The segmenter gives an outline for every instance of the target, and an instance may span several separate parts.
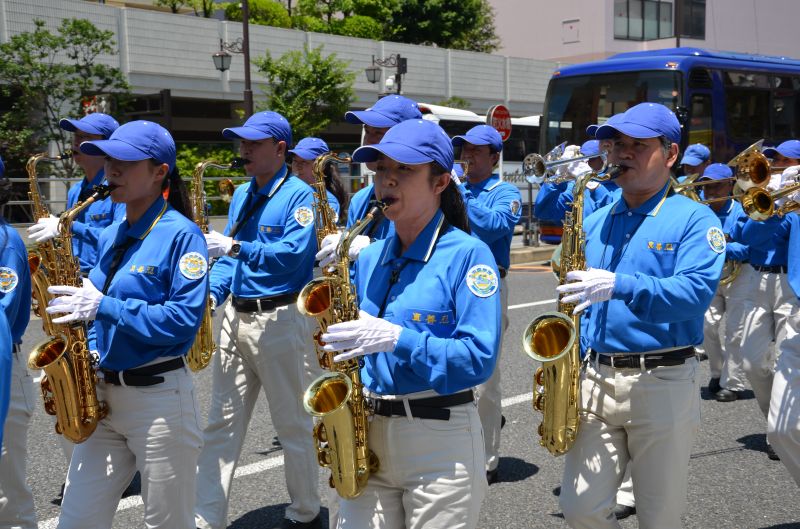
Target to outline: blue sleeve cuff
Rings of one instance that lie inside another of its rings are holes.
[[[615,284],[612,299],[622,300],[626,303],[628,303],[632,300],[636,283],[636,277],[628,274],[617,273],[615,277]]]
[[[393,353],[394,354],[404,359],[410,359],[411,356],[416,348],[418,340],[418,332],[408,328],[403,328],[399,337],[397,344]]]
[[[122,300],[106,295],[104,295],[100,302],[96,316],[96,319],[108,323],[115,323],[119,322],[121,318],[121,314],[124,302]]]

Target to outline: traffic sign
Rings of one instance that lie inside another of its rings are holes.
[[[508,140],[511,134],[512,126],[510,113],[507,107],[503,105],[495,105],[488,110],[486,122],[500,133],[502,140],[504,141]]]

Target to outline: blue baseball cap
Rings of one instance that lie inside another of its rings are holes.
[[[586,133],[591,137],[595,137],[597,130],[603,125],[599,124],[591,124],[586,129]],[[604,124],[605,125],[613,126],[614,123],[622,117],[623,113],[613,115],[608,118]]]
[[[730,179],[733,175],[733,171],[727,164],[719,163],[714,163],[706,167],[702,176],[698,180],[708,179],[709,180],[717,180]]]
[[[232,139],[261,140],[269,138],[273,138],[277,141],[283,141],[290,147],[292,143],[292,133],[290,124],[285,117],[278,113],[273,111],[266,111],[256,113],[249,117],[243,126],[237,127],[226,128],[221,132],[226,139]]]
[[[288,151],[305,160],[313,160],[322,155],[330,151],[330,150],[326,142],[320,138],[314,137],[306,137],[299,141],[294,148]]]
[[[348,111],[345,115],[345,121],[352,124],[362,124],[379,128],[388,128],[407,120],[416,119],[421,119],[422,115],[416,102],[400,95],[389,95],[378,100],[373,106],[362,111]]]
[[[376,161],[381,154],[401,163],[412,164],[421,164],[435,161],[445,169],[452,168],[454,161],[453,150],[451,142],[445,131],[437,124],[428,120],[417,119],[405,121],[391,128],[378,144],[359,147],[353,154],[353,160],[357,162],[369,162]]]
[[[580,152],[582,156],[600,156],[600,144],[599,140],[588,140],[582,144],[580,148]]]
[[[641,103],[630,108],[611,124],[607,122],[598,128],[595,135],[598,140],[613,138],[615,134],[621,133],[634,138],[644,139],[664,136],[674,143],[679,143],[681,135],[681,126],[675,114],[665,106],[657,103]]]
[[[800,140],[788,140],[775,147],[770,147],[763,150],[763,154],[768,157],[773,158],[777,152],[778,153],[788,158],[800,159]]]
[[[697,166],[709,160],[711,155],[710,150],[703,144],[698,143],[688,146],[680,162],[680,165],[686,165]]]
[[[470,129],[466,134],[453,137],[452,142],[453,146],[460,146],[465,143],[469,143],[473,145],[489,145],[495,152],[501,152],[503,148],[503,143],[502,138],[499,133],[494,127],[487,125],[477,125]]]
[[[80,119],[72,119],[64,118],[59,121],[59,125],[61,129],[71,132],[78,130],[90,134],[101,135],[104,139],[108,139],[111,135],[120,125],[112,116],[102,113],[91,113]]]
[[[171,172],[174,168],[176,161],[176,148],[174,140],[168,131],[160,125],[153,122],[142,120],[138,120],[124,124],[111,134],[110,138],[106,140],[85,141],[79,146],[82,153],[94,156],[108,156],[115,159],[126,161],[136,161],[148,159],[152,159],[159,163],[167,163]]]

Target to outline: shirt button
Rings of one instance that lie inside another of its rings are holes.
[[[391,298],[389,298],[393,301],[396,300],[396,296],[391,296]]]
[[[625,235],[626,239],[629,239],[631,237],[631,233],[630,235],[629,233]]]
[[[628,211],[627,214],[627,216],[630,216],[628,217],[632,216],[632,212]]]

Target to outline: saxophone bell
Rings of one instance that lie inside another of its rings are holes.
[[[577,337],[574,324],[571,318],[561,312],[546,312],[532,320],[526,328],[523,335],[523,347],[528,356],[540,362],[554,361],[569,353],[574,344]]]

